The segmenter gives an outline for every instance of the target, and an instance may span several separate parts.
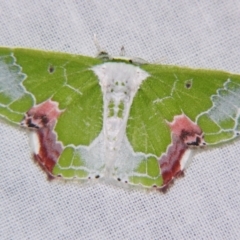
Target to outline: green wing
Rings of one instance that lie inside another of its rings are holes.
[[[88,57],[26,49],[14,49],[2,48],[0,51],[0,70],[1,74],[0,83],[0,115],[10,121],[19,124],[27,112],[33,107],[49,99],[59,104],[58,107],[62,112],[58,120],[54,130],[57,134],[57,141],[61,143],[62,149],[58,166],[62,168],[62,172],[58,173],[57,169],[53,171],[52,163],[44,169],[51,175],[56,173],[66,177],[78,176],[85,177],[88,173],[84,171],[85,167],[83,162],[76,151],[78,145],[87,146],[98,136],[102,128],[102,119],[103,111],[102,104],[103,100],[101,90],[95,74],[89,69],[94,65],[101,63],[98,59]],[[78,169],[71,166],[78,165]],[[48,164],[43,160],[43,165]]]
[[[141,67],[151,75],[141,86],[133,102],[127,128],[127,136],[135,152],[153,153],[155,156],[142,161],[138,168],[135,168],[132,179],[133,183],[140,183],[147,186],[157,184],[164,175],[161,167],[157,173],[155,166],[162,160],[171,179],[181,173],[187,160],[190,156],[188,152],[184,157],[176,159],[176,155],[171,152],[172,141],[174,133],[172,129],[169,125],[174,119],[174,117],[184,115],[199,126],[201,128],[204,139],[199,139],[203,142],[196,142],[188,143],[190,149],[199,146],[219,144],[236,138],[239,134],[239,130],[240,118],[239,114],[240,104],[240,76],[221,71],[198,69],[192,69],[173,66],[151,65],[145,65]],[[181,126],[182,122],[178,120],[180,129],[184,133],[184,126]],[[169,181],[169,176],[166,176],[166,182]],[[168,164],[166,164],[166,156],[168,156]],[[180,166],[176,166],[178,161],[180,161]],[[194,134],[193,130],[190,134]],[[177,167],[177,170],[173,169]]]

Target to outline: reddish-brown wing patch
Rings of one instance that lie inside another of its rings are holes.
[[[166,154],[162,155],[159,161],[161,172],[163,179],[163,186],[161,190],[165,191],[173,181],[176,178],[183,175],[184,165],[183,163],[186,152],[189,148],[194,146],[199,147],[206,145],[203,135],[202,131],[199,126],[189,119],[186,115],[182,114],[174,117],[174,120],[170,123],[168,123],[172,133],[172,143],[168,148]]]

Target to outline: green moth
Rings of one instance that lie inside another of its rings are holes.
[[[85,181],[89,179],[101,178],[107,181],[138,186],[145,188],[156,189],[164,191],[170,186],[174,179],[182,175],[185,167],[194,149],[222,143],[235,139],[239,135],[240,127],[240,75],[233,74],[221,71],[187,68],[174,66],[149,64],[141,59],[134,59],[122,57],[110,57],[106,52],[101,52],[98,58],[27,49],[13,48],[0,48],[0,116],[10,122],[21,125],[29,130],[31,148],[34,158],[50,178],[60,177],[64,179],[77,179]]]

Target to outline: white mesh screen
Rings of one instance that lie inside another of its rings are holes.
[[[135,190],[129,191],[112,186],[101,184],[86,186],[76,184],[47,181],[45,175],[31,160],[27,134],[23,131],[8,125],[0,121],[0,235],[0,239],[238,239],[240,235],[240,186],[239,182],[240,172],[240,141],[196,154],[184,178],[177,181],[167,194],[146,193]],[[25,47],[52,50],[94,56],[96,51],[93,41],[93,33],[97,34],[101,46],[110,53],[116,55],[120,52],[120,47],[124,45],[127,55],[140,57],[151,62],[164,63],[196,67],[212,68],[240,73],[240,2],[232,0],[224,1],[146,1],[50,1],[46,0],[34,1],[0,0],[0,45]]]

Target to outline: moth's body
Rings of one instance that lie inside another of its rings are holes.
[[[120,151],[122,146],[126,137],[126,128],[130,110],[133,99],[142,81],[148,77],[148,73],[135,66],[123,63],[119,63],[109,62],[92,68],[99,80],[99,83],[101,87],[103,95],[104,108],[103,113],[103,127],[104,145],[105,167],[105,175],[112,175],[116,159],[117,159]]]

